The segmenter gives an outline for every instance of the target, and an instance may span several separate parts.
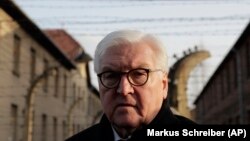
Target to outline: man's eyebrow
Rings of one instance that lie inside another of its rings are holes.
[[[100,69],[103,71],[115,71],[114,67],[111,66],[113,65],[107,65],[109,66],[105,66]]]
[[[149,68],[149,65],[147,64],[142,64],[136,67],[137,68]]]
[[[101,72],[108,71],[121,71],[117,65],[111,64],[106,64],[105,66],[102,66],[101,70],[103,71]],[[149,67],[150,65],[146,63],[142,63],[144,64],[141,64],[137,66],[131,67],[133,66],[129,67],[130,69],[143,68],[147,68],[147,69],[151,67]]]

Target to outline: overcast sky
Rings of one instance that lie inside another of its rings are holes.
[[[174,53],[181,58],[184,51],[197,46],[210,52],[212,56],[203,63],[204,68],[197,68],[194,75],[189,79],[188,91],[191,104],[209,77],[228,51],[234,44],[246,26],[250,19],[250,0],[175,0],[177,1],[169,0],[137,0],[87,0],[14,0],[28,16],[41,28],[62,28],[69,32],[84,48],[86,52],[93,56],[96,45],[107,33],[118,29],[129,28],[136,29],[155,34],[161,38],[166,46],[170,60],[170,67],[176,60],[172,57]],[[96,75],[91,71],[93,84],[97,87]],[[202,74],[205,78],[201,77]],[[92,63],[91,68],[92,71]]]

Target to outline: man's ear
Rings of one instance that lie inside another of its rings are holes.
[[[164,73],[163,80],[162,79],[163,87],[163,93],[164,91],[163,96],[165,100],[167,98],[168,88],[168,77],[167,73]]]

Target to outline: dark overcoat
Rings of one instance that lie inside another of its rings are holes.
[[[173,132],[168,134],[166,135],[171,136],[176,136],[177,134],[172,133],[180,128],[179,127],[187,126],[192,126],[197,125],[196,123],[189,119],[185,117],[178,115],[174,115],[170,109],[169,106],[164,106],[164,103],[161,109],[155,118],[150,124],[145,126],[141,129],[134,132],[131,136],[131,141],[150,140],[160,140],[160,138],[149,137],[147,133],[147,129],[152,129],[162,131],[165,129],[169,130],[173,130]],[[80,132],[65,140],[68,141],[114,141],[114,137],[111,125],[106,116],[104,115],[99,123],[92,126],[87,129]]]

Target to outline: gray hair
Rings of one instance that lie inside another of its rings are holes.
[[[110,33],[101,40],[97,46],[96,51],[95,49],[94,64],[94,69],[97,74],[100,66],[99,63],[102,56],[109,47],[129,46],[134,44],[137,43],[143,42],[155,48],[158,61],[156,65],[165,71],[168,72],[168,60],[166,51],[165,47],[161,41],[155,36],[151,34],[144,33],[136,30],[119,30]]]

